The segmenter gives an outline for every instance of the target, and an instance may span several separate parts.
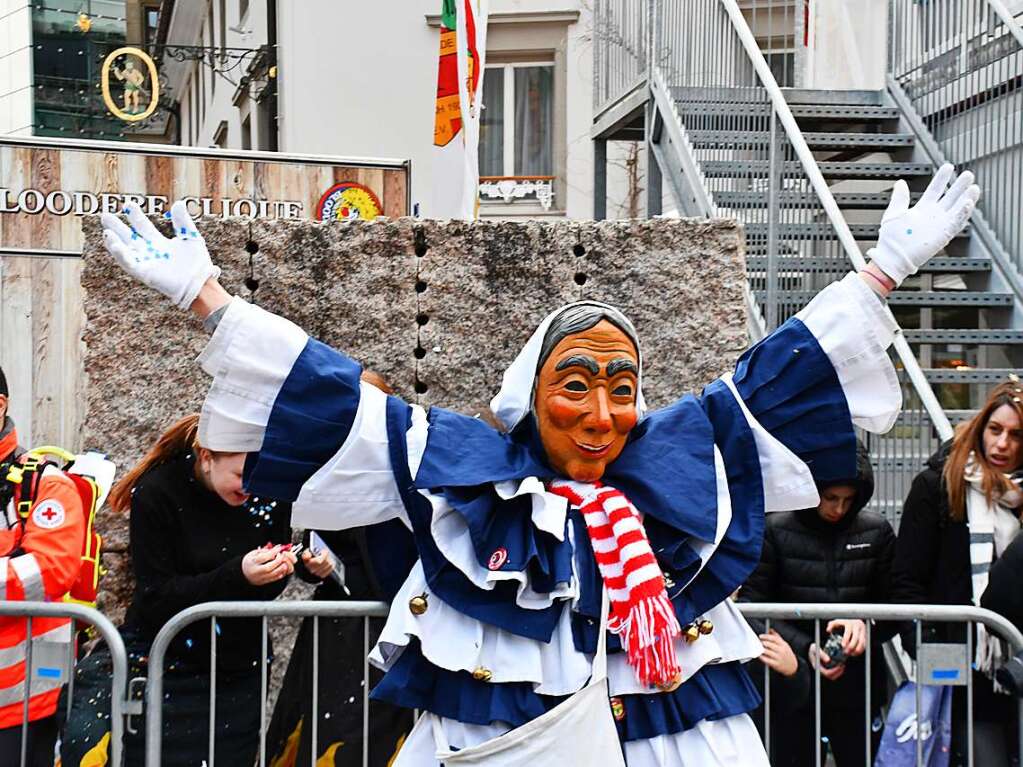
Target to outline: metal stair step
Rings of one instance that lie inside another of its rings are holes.
[[[840,207],[844,209],[886,209],[890,201],[891,193],[886,191],[877,193],[855,192],[833,192],[833,196]],[[741,207],[746,208],[767,207],[769,200],[767,191],[743,191],[739,192],[719,191],[712,194],[714,201],[718,207]],[[789,205],[799,207],[821,207],[815,192],[779,191],[776,196],[776,205]],[[923,194],[919,192],[915,192],[910,195],[914,204]]]
[[[816,132],[805,132],[804,137],[810,147],[817,149],[841,149],[860,148],[881,150],[913,147],[915,140],[914,134],[908,133]],[[693,144],[700,148],[768,147],[770,143],[770,134],[764,131],[695,130],[691,130],[688,135]]]
[[[834,235],[834,230],[830,222],[813,222],[811,223],[781,223],[777,225],[777,232],[778,236],[786,239],[820,237],[829,237]],[[851,232],[857,240],[877,240],[880,224],[853,223],[848,225]],[[744,225],[747,241],[755,241],[765,239],[768,235],[768,223],[751,223]],[[957,234],[956,238],[965,238],[970,236],[967,228]]]
[[[961,291],[896,291],[888,297],[888,304],[896,306],[919,306],[923,307],[946,306],[962,306],[986,308],[1011,307],[1013,302],[1013,295],[1008,293]],[[777,295],[779,301],[788,304],[804,305],[817,295],[819,291],[805,290],[778,290]],[[758,300],[762,302],[766,299],[766,291],[758,289],[755,293]]]
[[[675,103],[676,109],[681,117],[726,116],[730,118],[769,117],[773,106],[763,97],[755,94],[747,100],[740,98],[733,99],[733,90],[729,90],[717,100],[700,99],[696,100],[676,99]],[[896,120],[901,116],[897,107],[868,105],[830,104],[815,105],[807,104],[790,104],[790,110],[797,119],[812,120],[845,121],[857,123],[882,120]]]
[[[895,425],[914,426],[929,426],[932,422],[929,415],[925,411],[915,410],[903,410],[896,418]],[[973,410],[959,410],[945,409],[944,412],[952,423],[958,423],[962,421],[967,420],[977,412]],[[906,460],[903,456],[897,460]]]
[[[851,268],[847,259],[842,258],[787,256],[778,256],[777,261],[779,271],[816,271],[843,272]],[[987,272],[991,270],[991,258],[972,258],[934,257],[920,271],[934,273]],[[762,247],[748,248],[746,262],[748,271],[767,271],[767,255],[751,255],[754,253],[763,254],[766,248]]]
[[[910,177],[929,177],[933,171],[933,166],[929,163],[882,163],[860,162],[819,162],[818,166],[825,178],[838,179],[896,179]],[[702,173],[709,178],[730,178],[754,175],[767,176],[769,164],[767,160],[733,160],[723,161],[716,160],[701,162]],[[803,171],[801,163],[797,161],[786,161],[779,164],[783,173],[794,175],[802,175]]]
[[[894,120],[900,118],[900,110],[896,107],[867,105],[829,104],[822,105],[798,104],[790,107],[794,116],[798,118],[845,119],[858,121],[867,120]]]
[[[982,369],[978,368],[957,370],[941,368],[928,368],[923,370],[928,381],[933,384],[995,384],[1007,381],[1009,375],[1018,372],[1014,369]]]
[[[1023,330],[1012,329],[916,329],[903,331],[903,335],[909,343],[945,344],[986,344],[1009,345],[1023,344]]]

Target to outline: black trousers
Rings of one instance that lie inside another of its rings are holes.
[[[865,731],[865,711],[861,708],[851,710],[835,707],[822,709],[822,739],[827,738],[827,745],[830,749],[837,767],[861,767],[872,763],[880,742],[881,727],[871,727],[870,752],[870,761],[867,761],[867,743]],[[822,756],[826,757],[827,749],[822,742]],[[809,726],[814,726],[812,719]],[[821,764],[826,763],[823,757]]]
[[[29,723],[27,734],[26,767],[52,767],[54,763],[54,752],[58,731],[56,716],[52,716]],[[20,725],[10,728],[0,729],[0,767],[19,767],[21,750],[22,727]]]

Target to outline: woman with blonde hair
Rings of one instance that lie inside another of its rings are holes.
[[[978,605],[987,585],[991,563],[1001,557],[1020,529],[1020,514],[1023,498],[1019,488],[1023,465],[1023,386],[1016,377],[995,387],[977,415],[957,427],[954,437],[928,460],[926,468],[915,478],[905,503],[899,529],[892,578],[892,594],[894,602],[921,604]],[[975,632],[974,683],[975,754],[978,765],[1007,765],[1014,750],[1013,729],[1014,700],[997,689],[991,678],[1003,661],[1000,644],[980,625]],[[964,688],[956,688],[953,700],[953,765],[966,758],[966,700]],[[923,624],[924,642],[965,642],[964,624]],[[915,657],[915,628],[903,632],[903,645]]]
[[[216,452],[200,446],[197,436],[199,415],[183,417],[163,434],[145,456],[113,489],[108,500],[114,512],[130,513],[130,551],[135,590],[121,630],[133,666],[132,675],[144,675],[148,650],[160,628],[177,613],[198,603],[226,600],[272,600],[282,593],[297,559],[290,549],[290,505],[248,495],[241,484],[246,453]],[[237,764],[252,764],[259,743],[261,623],[259,618],[217,619],[216,754]],[[197,765],[207,760],[210,683],[210,624],[202,620],[183,629],[169,647],[165,670],[165,703],[163,707],[164,765]],[[62,742],[63,764],[78,766],[89,749],[99,746],[109,726],[109,707],[109,653],[101,650],[85,659],[76,669],[75,706]],[[138,727],[139,736],[126,735],[125,763],[142,764],[144,727]]]

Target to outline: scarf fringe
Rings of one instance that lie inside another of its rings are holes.
[[[619,636],[638,680],[644,685],[665,686],[673,683],[682,671],[675,651],[675,641],[682,633],[673,605],[666,592],[664,579],[642,524],[642,516],[622,492],[600,483],[576,483],[554,480],[548,484],[548,491],[565,498],[582,512],[594,550],[598,568],[610,595],[610,613],[606,629]]]
[[[640,682],[649,685],[669,684],[681,673],[673,641],[681,634],[681,628],[667,594],[663,590],[659,595],[642,599],[630,606],[627,616],[623,619],[616,615],[608,621],[608,629],[621,638],[623,648],[627,650],[629,664],[633,666]]]

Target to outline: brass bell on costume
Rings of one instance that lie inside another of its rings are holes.
[[[425,592],[423,594],[412,597],[409,601],[409,609],[412,614],[417,616],[421,616],[427,611],[428,606],[427,596]]]
[[[492,672],[488,669],[481,667],[472,672],[472,678],[478,681],[489,682],[492,677]]]
[[[708,635],[712,633],[714,629],[713,623],[708,619],[703,619],[698,622],[698,629],[700,634],[704,635]]]

